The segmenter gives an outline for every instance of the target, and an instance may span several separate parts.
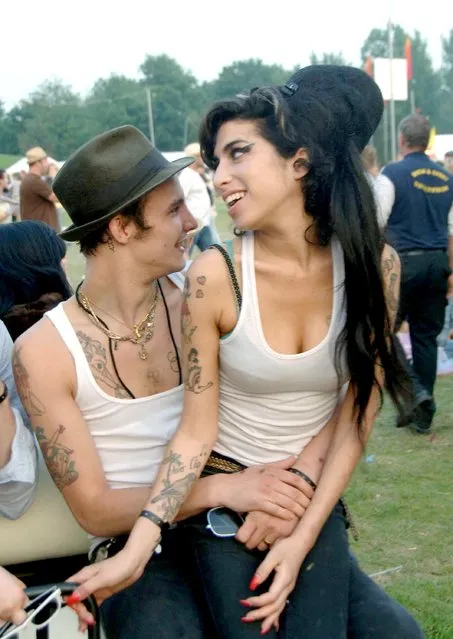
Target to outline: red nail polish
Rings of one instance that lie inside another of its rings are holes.
[[[263,635],[267,634],[269,632],[270,628],[266,630],[261,630],[261,633],[259,634]]]
[[[259,579],[255,574],[251,580],[249,585],[249,589],[253,591],[259,586]]]
[[[240,600],[240,604],[246,607],[247,607],[251,608],[252,606],[253,605],[246,600]]]
[[[89,620],[87,621],[87,625],[95,627],[94,626],[96,625],[96,621],[93,619],[94,620]]]
[[[77,592],[75,592],[70,595],[66,597],[66,603],[69,607],[70,606],[74,605],[80,602],[81,598],[79,593]]]
[[[247,623],[251,623],[255,621],[254,619],[246,617],[241,618],[241,621]]]

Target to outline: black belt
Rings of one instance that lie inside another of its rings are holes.
[[[426,248],[424,249],[414,249],[402,250],[398,251],[401,255],[410,256],[422,255],[426,253],[433,253],[438,252],[447,253],[446,249],[435,248]]]

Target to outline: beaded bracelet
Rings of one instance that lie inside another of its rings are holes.
[[[317,486],[317,485],[310,477],[300,470],[296,468],[293,467],[289,469],[289,472],[293,472],[292,473],[297,475],[303,479],[313,490],[316,490]]]

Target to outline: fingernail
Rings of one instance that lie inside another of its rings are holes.
[[[266,630],[261,630],[261,633],[259,634],[263,635],[267,634],[269,632],[270,628]]]
[[[87,623],[90,626],[95,626],[96,624],[96,622],[93,618],[92,620],[88,620]]]
[[[255,621],[254,619],[246,617],[242,617],[244,618],[241,618],[241,621],[246,623],[250,623]]]
[[[81,598],[79,593],[77,592],[75,592],[70,595],[66,597],[66,603],[69,607],[70,606],[74,605],[80,602]]]
[[[240,604],[241,604],[246,607],[252,607],[252,604],[250,603],[246,600],[240,600]]]
[[[251,580],[249,585],[249,589],[253,591],[259,586],[259,579],[255,574]]]

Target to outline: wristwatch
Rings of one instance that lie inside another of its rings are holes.
[[[0,393],[0,405],[8,396],[8,388],[5,382],[2,381],[3,387],[3,391],[1,395]]]

